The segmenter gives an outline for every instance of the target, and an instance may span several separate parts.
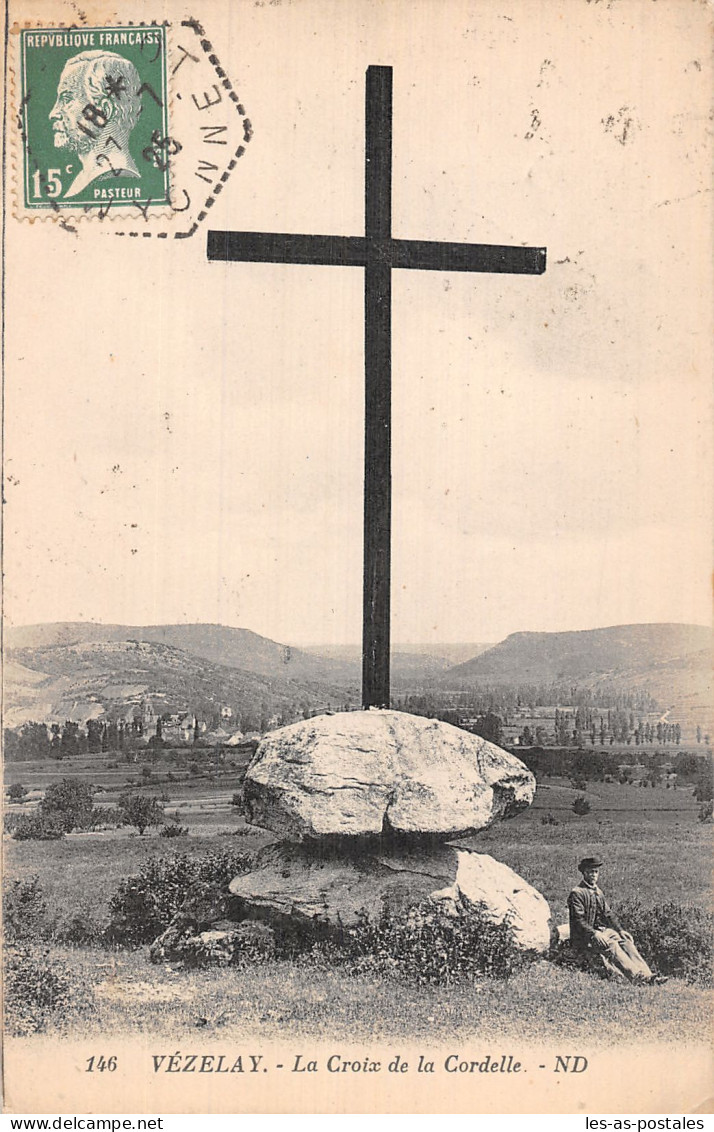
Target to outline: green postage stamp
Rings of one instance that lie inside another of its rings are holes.
[[[23,158],[22,181],[23,207],[40,211],[63,209],[166,206],[170,201],[170,165],[176,143],[169,137],[168,112],[166,29],[162,25],[31,29],[21,30],[21,109]]]

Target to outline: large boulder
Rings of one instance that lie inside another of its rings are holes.
[[[486,740],[443,722],[390,710],[371,710],[320,716],[276,730],[263,738],[249,767],[244,784],[244,802],[249,821],[291,839],[378,835],[383,833],[439,835],[446,838],[476,832],[529,806],[535,791],[535,778],[518,759]]]
[[[279,930],[317,937],[335,935],[355,927],[366,919],[377,922],[385,911],[399,911],[430,898],[451,915],[461,915],[478,904],[492,923],[509,922],[515,944],[525,950],[547,951],[550,943],[550,909],[544,897],[507,866],[488,856],[463,847],[438,843],[423,851],[406,849],[385,853],[347,853],[339,846],[329,848],[283,842],[266,847],[259,855],[253,870],[230,881],[234,917],[257,919]]]

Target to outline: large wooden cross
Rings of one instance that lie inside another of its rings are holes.
[[[545,272],[546,249],[537,248],[393,239],[391,233],[392,127],[392,67],[369,66],[366,75],[365,235],[353,237],[224,231],[208,231],[208,259],[364,267],[365,323],[364,576],[363,608],[362,700],[364,708],[390,706],[390,540],[391,518],[391,274],[392,268],[532,274]]]

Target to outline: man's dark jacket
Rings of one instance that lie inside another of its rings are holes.
[[[609,927],[621,933],[623,929],[610,908],[601,890],[595,886],[590,886],[582,882],[570,892],[568,899],[571,947],[580,950],[586,950],[592,942],[596,931]]]

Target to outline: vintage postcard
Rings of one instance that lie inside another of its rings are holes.
[[[203,0],[125,0],[6,0],[3,273],[4,353],[4,1103],[7,1113],[668,1113],[682,1130],[711,1106],[713,695],[711,677],[712,413],[712,6],[699,0]]]

